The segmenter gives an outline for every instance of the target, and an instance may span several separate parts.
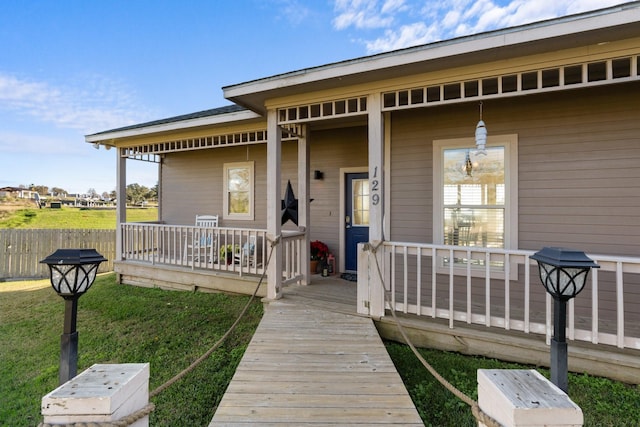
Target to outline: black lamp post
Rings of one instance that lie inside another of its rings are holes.
[[[585,286],[588,274],[591,268],[600,268],[584,252],[568,249],[549,247],[545,247],[530,257],[538,262],[540,278],[546,290],[554,299],[554,335],[551,341],[551,357],[550,361],[551,373],[551,381],[566,393],[568,389],[568,373],[566,330],[566,304],[568,300],[574,298]]]
[[[77,306],[77,301],[81,295],[85,293],[94,282],[99,264],[107,260],[94,249],[59,249],[40,262],[48,265],[50,270],[50,280],[53,288],[65,301],[64,329],[61,338],[61,349],[59,379],[59,383],[62,384],[75,377],[77,372],[78,346],[78,334],[76,330]]]

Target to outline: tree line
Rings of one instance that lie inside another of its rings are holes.
[[[158,201],[158,183],[150,188],[137,183],[133,183],[126,186],[126,199],[128,204],[142,204],[143,202]],[[70,193],[64,189],[59,187],[53,187],[49,188],[48,186],[31,184],[30,186],[20,185],[19,188],[27,188],[32,191],[36,191],[39,195],[62,199],[68,198]],[[98,193],[94,188],[89,188],[85,194],[92,199],[113,200],[114,202],[117,198],[117,193],[115,189],[110,192],[106,192]]]

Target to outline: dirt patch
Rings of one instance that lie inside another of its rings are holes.
[[[0,219],[6,218],[14,212],[23,209],[30,209],[37,208],[35,201],[23,200],[15,200],[11,199],[9,200],[0,200]]]
[[[0,293],[7,292],[28,291],[32,291],[42,289],[50,286],[50,279],[42,279],[40,280],[26,280],[14,281],[0,282]]]
[[[35,201],[31,200],[20,200],[10,199],[8,200],[0,200],[0,211],[13,211],[21,209],[37,207]]]

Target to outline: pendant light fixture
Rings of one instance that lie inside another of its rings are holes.
[[[479,155],[483,155],[483,156],[487,154],[486,150],[487,130],[484,122],[482,118],[483,108],[483,103],[481,102],[479,103],[480,115],[480,119],[476,126],[475,135],[475,140],[477,152],[474,154]]]

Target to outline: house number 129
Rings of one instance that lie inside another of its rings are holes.
[[[379,189],[379,181],[377,178],[377,172],[378,168],[377,165],[374,169],[373,178],[371,182],[372,202],[374,206],[379,204],[380,200]]]

